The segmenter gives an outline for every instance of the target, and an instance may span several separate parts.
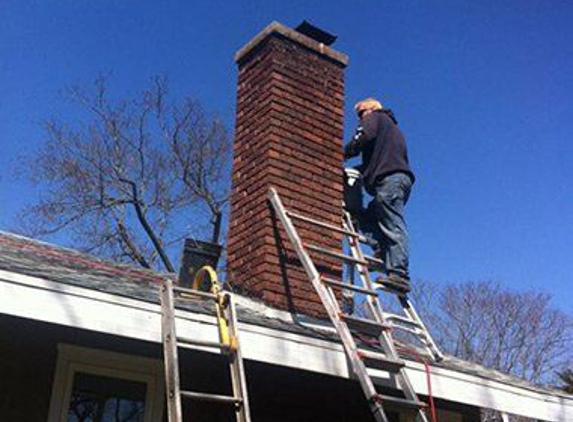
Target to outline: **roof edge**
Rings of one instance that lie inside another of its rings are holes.
[[[16,274],[3,273],[0,269],[0,313],[24,318],[157,343],[161,342],[161,314],[159,305],[75,286],[63,286],[59,283]],[[496,410],[548,421],[568,421],[573,411],[573,396],[537,388],[509,383],[505,380],[489,379],[486,374],[474,374],[462,372],[458,369],[432,365],[432,388],[434,397],[474,406],[491,408]],[[245,359],[345,378],[351,377],[346,356],[341,345],[331,341],[243,322],[240,327]],[[212,316],[182,310],[178,324],[184,336],[192,336],[202,340],[207,340],[217,335],[217,326]],[[421,362],[406,360],[407,370],[418,394],[428,394],[426,369]],[[392,380],[383,371],[375,382],[391,388],[395,388]],[[37,303],[42,303],[43,313],[37,313]],[[218,351],[197,347],[197,350],[216,352]]]

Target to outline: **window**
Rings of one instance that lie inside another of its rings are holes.
[[[146,384],[141,382],[124,380],[120,379],[93,375],[77,372],[74,376],[73,386],[68,409],[67,421],[75,422],[144,422]]]
[[[90,349],[68,345],[59,345],[57,362],[48,422],[158,422],[162,420],[163,402],[163,376],[161,362],[152,359],[100,350]]]

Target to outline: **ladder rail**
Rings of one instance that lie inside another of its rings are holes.
[[[239,422],[250,422],[250,411],[245,374],[243,358],[242,359],[241,343],[239,340],[238,323],[235,304],[231,294],[227,292],[225,294],[229,295],[229,301],[227,309],[227,314],[229,322],[229,328],[231,336],[236,340],[236,348],[232,356],[230,356],[231,361],[230,364],[231,379],[233,386],[233,391],[238,392],[238,394],[241,399],[241,406],[235,409],[237,420]]]
[[[365,375],[366,369],[363,363],[356,355],[357,347],[351,334],[346,325],[339,320],[336,308],[337,307],[336,300],[333,300],[334,294],[325,288],[321,283],[319,274],[310,256],[304,247],[301,239],[287,214],[285,209],[275,189],[271,187],[268,192],[268,198],[273,206],[278,217],[286,231],[312,284],[342,340],[344,346],[353,366],[363,368],[363,373],[356,374],[363,389],[372,398],[376,393],[375,387],[371,379]]]
[[[413,306],[407,297],[401,297],[400,301],[404,306],[404,310],[411,320],[418,324],[420,328],[425,334],[425,340],[428,344],[428,348],[437,362],[444,360],[444,356],[433,339],[425,325]]]
[[[216,273],[209,267],[203,267],[209,269],[203,274],[210,274],[212,278],[212,287],[210,293],[174,286],[172,281],[166,278],[160,287],[160,297],[162,312],[162,335],[164,354],[165,379],[167,387],[168,409],[168,422],[183,422],[182,398],[205,401],[233,404],[237,422],[251,422],[247,388],[244,367],[238,334],[238,326],[236,310],[232,293],[220,291],[216,278]],[[181,390],[178,348],[188,345],[216,347],[228,358],[228,362],[233,394],[232,396],[202,392],[187,391]],[[212,301],[216,307],[220,341],[206,341],[185,337],[178,337],[176,333],[175,300],[191,300],[189,298]]]
[[[174,308],[174,299],[172,286],[173,282],[167,277],[160,288],[161,292],[160,296],[162,311],[162,335],[164,354],[164,361],[165,377],[167,386],[168,416],[169,421],[182,421],[182,410],[180,388],[179,362],[178,358]]]

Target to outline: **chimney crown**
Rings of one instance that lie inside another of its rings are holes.
[[[235,54],[235,61],[239,63],[251,52],[259,45],[269,37],[278,35],[289,39],[311,50],[319,53],[338,63],[344,67],[348,65],[349,60],[347,55],[335,50],[303,33],[288,27],[278,22],[274,21],[266,27],[244,46]]]

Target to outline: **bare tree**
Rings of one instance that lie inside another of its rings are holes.
[[[521,292],[511,291],[496,282],[472,282],[442,286],[420,281],[413,292],[415,302],[441,348],[447,352],[462,359],[482,364],[487,367],[539,384],[543,383],[548,384],[553,381],[557,370],[564,367],[572,360],[573,324],[571,318],[563,312],[551,307],[549,294],[534,292]]]
[[[28,176],[41,187],[41,198],[23,211],[21,221],[25,231],[34,235],[47,235],[64,231],[72,234],[73,246],[105,256],[134,262],[144,267],[163,268],[171,272],[175,271],[169,251],[171,246],[180,242],[192,230],[195,236],[207,218],[210,226],[210,241],[219,242],[223,211],[227,201],[230,143],[227,130],[217,117],[209,117],[198,102],[188,97],[176,103],[169,96],[166,78],[152,78],[150,86],[134,99],[114,100],[109,93],[107,79],[98,77],[91,91],[75,86],[66,91],[68,98],[77,106],[77,114],[65,124],[58,120],[48,120],[44,125],[47,140],[44,147],[34,155],[29,163]]]
[[[558,369],[566,367],[572,362],[573,324],[570,316],[551,307],[549,295],[543,293],[511,291],[496,282],[472,282],[442,286],[426,281],[414,282],[413,301],[440,348],[447,353],[468,361],[475,362],[537,384],[555,385],[555,376]],[[484,422],[497,422],[502,420],[501,414],[485,408],[481,415]],[[526,418],[511,416],[511,422],[523,422]]]

